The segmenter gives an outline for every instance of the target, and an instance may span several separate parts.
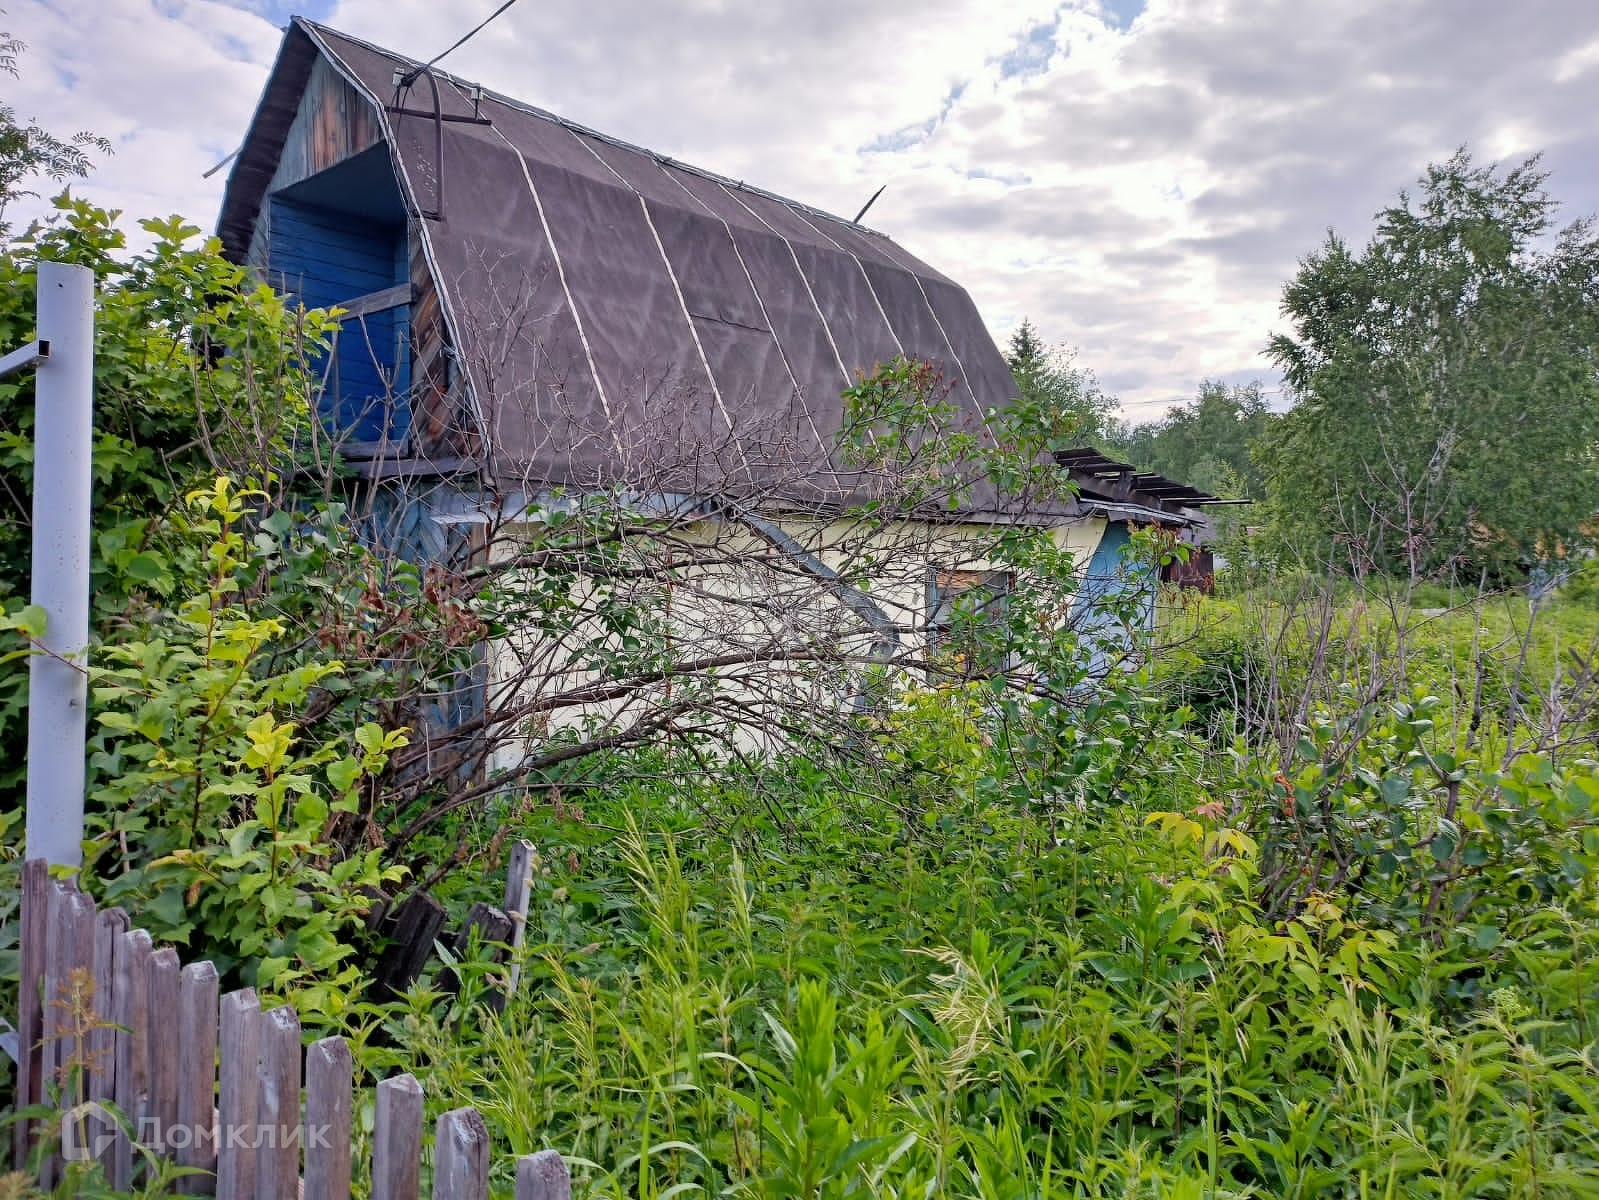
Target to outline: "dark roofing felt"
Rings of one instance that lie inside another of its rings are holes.
[[[445,122],[440,160],[427,77],[397,95],[394,74],[415,62],[300,19],[294,20],[225,196],[220,233],[231,254],[242,256],[312,59],[319,48],[378,109],[414,212],[442,208],[441,218],[421,220],[427,251],[497,476],[504,483],[575,483],[637,476],[644,459],[693,444],[707,473],[772,477],[799,462],[822,463],[841,418],[840,391],[858,376],[900,353],[941,365],[952,387],[951,398],[972,420],[1015,394],[1011,375],[965,290],[882,235],[833,216],[616,141],[505,97],[486,92],[475,108],[468,84],[436,71],[443,112],[455,117],[483,116],[488,123]]]

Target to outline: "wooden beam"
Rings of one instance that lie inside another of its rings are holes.
[[[420,1085],[410,1073],[384,1079],[377,1085],[374,1113],[371,1200],[418,1200],[424,1105]]]
[[[412,298],[412,285],[407,282],[340,302],[334,306],[342,312],[340,320],[351,320],[411,304]]]

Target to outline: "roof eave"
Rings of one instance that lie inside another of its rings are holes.
[[[289,25],[248,126],[248,130],[227,179],[217,229],[226,256],[235,263],[244,261],[267,187],[274,174],[319,49],[296,17]]]

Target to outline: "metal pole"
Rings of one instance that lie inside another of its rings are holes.
[[[81,863],[85,783],[93,364],[94,274],[88,267],[40,261],[37,280],[37,339],[49,345],[49,356],[37,367],[32,535],[32,601],[49,614],[41,648],[30,660],[26,828],[26,856],[75,867]]]

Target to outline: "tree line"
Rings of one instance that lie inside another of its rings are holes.
[[[1196,397],[1150,422],[1119,420],[1117,404],[1069,351],[1047,347],[1026,320],[1011,337],[1008,356],[1020,393],[1070,413],[1079,439],[1129,462],[1222,495],[1253,498],[1256,558],[1328,570],[1505,584],[1564,564],[1589,550],[1599,498],[1599,241],[1590,216],[1558,225],[1557,204],[1537,156],[1510,167],[1477,164],[1465,149],[1428,168],[1416,187],[1379,213],[1371,239],[1359,249],[1335,231],[1303,259],[1281,295],[1282,328],[1263,349],[1282,376],[1286,411],[1273,413],[1259,385],[1203,381]]]

